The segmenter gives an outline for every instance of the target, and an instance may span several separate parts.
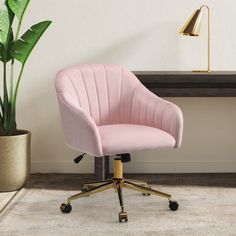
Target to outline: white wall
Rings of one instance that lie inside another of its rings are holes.
[[[71,160],[78,153],[69,149],[64,144],[54,87],[54,78],[57,71],[63,67],[80,63],[114,63],[121,64],[133,70],[181,70],[204,69],[207,61],[206,52],[206,23],[203,24],[203,35],[198,38],[181,37],[177,32],[195,8],[207,3],[212,9],[212,70],[235,70],[236,64],[235,58],[236,52],[236,29],[234,25],[236,4],[235,0],[208,0],[202,1],[194,0],[74,0],[43,0],[39,1],[31,1],[23,26],[22,32],[32,25],[40,20],[51,19],[53,23],[50,28],[34,51],[25,71],[18,102],[18,126],[32,131],[32,172],[93,172],[93,158],[88,158],[76,167]],[[133,162],[126,165],[127,172],[227,172],[236,171],[236,98],[168,98],[183,108],[185,123],[183,145],[180,150],[166,150],[137,153],[133,155]]]

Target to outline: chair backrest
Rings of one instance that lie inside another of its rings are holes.
[[[130,111],[132,110],[132,104],[135,88],[141,84],[134,74],[118,65],[107,65],[97,64],[95,65],[82,65],[65,68],[58,73],[56,79],[56,89],[58,93],[68,94],[72,97],[76,104],[89,114],[94,120],[97,125],[102,125],[122,123],[130,123],[131,121]]]

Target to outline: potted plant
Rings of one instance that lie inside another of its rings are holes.
[[[30,132],[28,131],[18,129],[16,119],[16,104],[18,91],[25,65],[30,54],[37,43],[52,21],[45,21],[35,24],[20,37],[19,36],[21,26],[24,14],[30,1],[31,0],[6,0],[0,10],[0,60],[3,66],[3,73],[0,77],[0,82],[2,82],[2,92],[0,92],[0,191],[13,191],[21,188],[24,184],[29,174],[30,152]],[[14,70],[16,63],[20,65],[20,69],[18,75]]]

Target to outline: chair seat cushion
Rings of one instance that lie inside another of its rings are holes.
[[[130,124],[116,124],[110,125],[98,126],[99,131],[101,139],[102,147],[103,151],[103,155],[110,155],[126,153],[143,150],[147,150],[165,147],[169,147],[173,148],[175,144],[175,140],[173,136],[164,131],[160,130],[160,129],[142,125]]]

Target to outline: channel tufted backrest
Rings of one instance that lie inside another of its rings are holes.
[[[141,85],[141,84],[134,74],[118,65],[109,65],[98,64],[94,65],[81,65],[67,68],[62,70],[57,74],[56,85],[57,93],[70,97],[75,105],[80,107],[92,117],[97,125],[102,125],[122,123],[132,123],[132,103],[136,88]]]

